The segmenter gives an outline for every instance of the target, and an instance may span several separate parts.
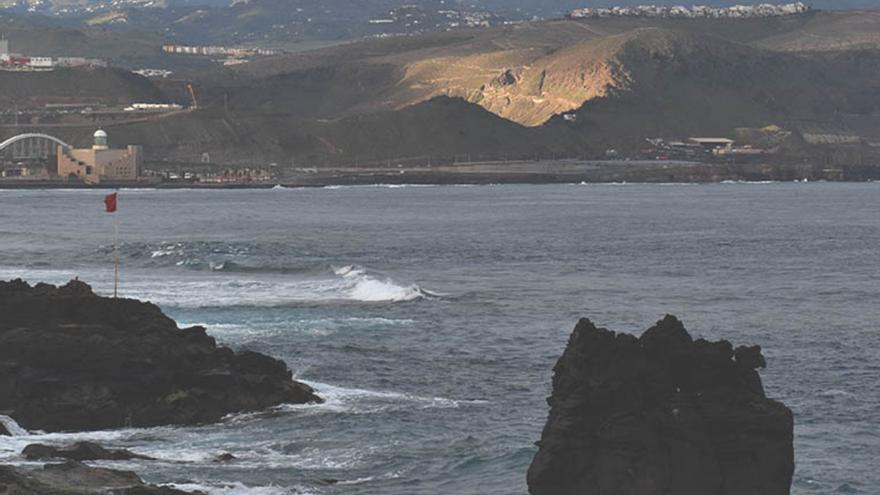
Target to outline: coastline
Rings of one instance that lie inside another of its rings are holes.
[[[553,161],[490,162],[439,166],[401,167],[364,167],[299,169],[297,173],[282,176],[270,182],[206,183],[183,181],[166,182],[144,181],[110,182],[88,184],[57,181],[0,180],[0,189],[269,189],[274,187],[297,188],[356,185],[470,185],[515,184],[604,183],[718,183],[730,181],[755,182],[777,181],[781,182],[804,181],[867,182],[880,179],[880,166],[858,165],[829,168],[814,164],[714,163],[679,161],[635,161],[619,160],[597,161],[559,160]]]

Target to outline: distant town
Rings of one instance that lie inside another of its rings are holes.
[[[204,162],[183,167],[177,165],[145,168],[143,146],[130,144],[122,148],[114,148],[110,146],[108,133],[101,128],[93,133],[93,142],[90,147],[78,148],[48,134],[36,133],[22,133],[0,142],[0,186],[30,185],[57,186],[154,186],[162,184],[217,185],[240,185],[272,183],[277,177],[269,168],[247,167],[228,168],[210,164],[208,154],[203,155]]]
[[[777,147],[763,148],[741,144],[727,137],[693,137],[676,140],[649,137],[638,154],[623,154],[608,148],[603,159],[589,159],[585,157],[535,156],[533,160],[484,160],[472,156],[434,159],[430,157],[403,158],[382,163],[352,164],[323,169],[306,166],[282,167],[275,163],[231,167],[212,163],[209,153],[202,153],[198,160],[190,163],[174,163],[159,159],[147,164],[142,146],[133,143],[117,149],[110,146],[108,133],[101,128],[94,132],[92,146],[79,148],[50,135],[38,133],[23,133],[0,142],[0,187],[271,187],[278,184],[297,185],[315,185],[345,183],[367,183],[377,180],[394,183],[451,181],[455,182],[520,181],[553,182],[594,178],[604,181],[620,178],[651,181],[676,178],[685,182],[717,180],[719,170],[731,172],[730,166],[737,166],[748,174],[776,174],[780,171],[767,167],[766,157],[778,153]],[[796,168],[795,177],[808,176],[802,171],[807,169],[812,179],[840,180],[845,177],[843,169],[826,166],[818,168]],[[764,132],[785,133],[780,129],[765,129]]]
[[[0,37],[0,69],[5,70],[51,70],[57,67],[81,67],[85,66],[98,67],[106,67],[107,63],[102,60],[94,58],[78,57],[51,57],[32,54],[23,54],[11,52],[11,48],[9,40],[4,37]]]
[[[690,7],[682,6],[669,6],[643,5],[627,7],[623,6],[618,6],[606,8],[584,8],[571,11],[567,17],[574,18],[628,17],[673,18],[753,18],[787,16],[807,13],[811,10],[809,6],[801,2],[779,5],[770,4],[746,5],[736,5],[724,8],[718,8],[696,5]]]

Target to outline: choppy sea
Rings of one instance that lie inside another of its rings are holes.
[[[880,493],[880,223],[880,184],[773,183],[695,185],[522,185],[466,187],[353,187],[257,190],[122,190],[119,202],[122,295],[154,301],[182,325],[202,324],[224,345],[278,356],[328,401],[323,405],[289,406],[231,417],[216,425],[0,437],[0,462],[25,463],[17,454],[27,443],[89,439],[155,457],[160,460],[102,464],[136,471],[149,481],[225,494],[524,494],[526,471],[546,417],[552,368],[579,316],[616,330],[641,332],[666,313],[678,315],[695,336],[763,346],[769,366],[762,374],[767,392],[795,410],[796,494]],[[62,283],[77,276],[105,295],[113,291],[113,215],[102,213],[102,190],[0,191],[0,277]],[[229,452],[239,460],[215,464],[214,456]]]

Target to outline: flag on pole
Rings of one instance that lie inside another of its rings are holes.
[[[119,266],[120,262],[119,253],[119,217],[114,214],[114,256],[115,260],[114,275],[114,292],[113,297],[116,298],[118,294],[119,276]],[[118,191],[110,194],[105,195],[104,199],[105,209],[106,213],[113,213],[117,211],[118,201]]]
[[[115,212],[117,209],[117,194],[115,191],[114,193],[106,195],[104,199],[105,209],[106,212],[111,213]]]

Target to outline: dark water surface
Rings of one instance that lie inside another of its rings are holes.
[[[579,316],[616,330],[640,332],[668,312],[679,316],[694,336],[762,345],[770,367],[762,373],[768,393],[789,405],[796,414],[796,493],[880,493],[880,328],[880,184],[809,184],[637,185],[434,187],[213,191],[121,191],[122,294],[154,301],[182,324],[204,324],[221,343],[277,355],[329,400],[321,406],[283,406],[268,412],[233,417],[221,424],[195,428],[161,428],[0,439],[0,461],[23,462],[16,454],[27,442],[90,438],[160,458],[157,462],[107,463],[138,471],[149,480],[220,493],[493,494],[525,494],[525,474],[546,416],[551,370]],[[0,277],[60,283],[77,275],[103,293],[112,293],[112,215],[102,213],[101,191],[1,191],[0,196]],[[222,451],[240,459],[224,465],[211,462]]]

